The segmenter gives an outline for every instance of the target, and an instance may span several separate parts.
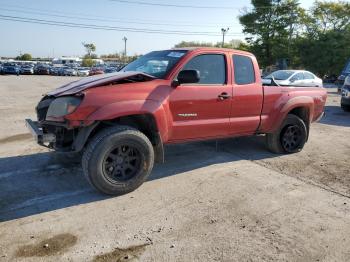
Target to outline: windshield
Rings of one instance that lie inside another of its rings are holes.
[[[166,50],[164,51],[154,51],[147,54],[132,62],[123,68],[121,71],[125,72],[128,71],[136,71],[145,73],[153,76],[157,78],[164,78],[167,74],[175,65],[179,61],[182,56],[186,54],[187,50]]]
[[[265,77],[265,78],[269,79],[270,78],[271,80],[272,76],[275,80],[285,80],[287,79],[295,73],[294,71],[288,71],[278,70],[280,71],[276,71]]]

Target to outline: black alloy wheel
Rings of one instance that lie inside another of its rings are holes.
[[[299,125],[291,125],[286,127],[285,128],[281,135],[281,143],[284,150],[289,153],[292,152],[293,152],[298,148],[299,148],[301,142],[303,138],[302,131]]]
[[[288,114],[282,123],[279,129],[272,133],[268,133],[266,136],[267,147],[271,152],[279,154],[288,154],[300,152],[303,148],[307,140],[308,136],[308,129],[304,121],[299,117],[293,114]]]
[[[106,156],[103,163],[103,170],[105,174],[107,179],[108,179],[112,182],[124,182],[131,179],[136,175],[140,168],[142,158],[141,154],[138,149],[132,146],[128,145],[119,145],[113,148]]]
[[[103,129],[91,138],[83,153],[82,162],[83,172],[90,184],[100,192],[111,195],[120,195],[128,193],[134,190],[146,181],[153,168],[154,160],[154,151],[153,146],[148,137],[140,131],[128,126],[117,126],[110,127]]]

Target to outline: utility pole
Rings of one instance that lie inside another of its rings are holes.
[[[127,38],[124,36],[122,40],[124,41],[124,55],[126,58],[127,53],[126,48]]]
[[[225,29],[223,28],[221,29],[222,35],[222,47],[224,47],[225,36],[226,34],[229,30],[229,28]]]

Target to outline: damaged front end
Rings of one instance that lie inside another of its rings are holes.
[[[69,152],[80,151],[83,145],[82,145],[77,142],[82,140],[81,136],[86,137],[86,129],[92,129],[95,125],[94,124],[88,127],[70,127],[69,122],[62,117],[74,111],[78,104],[79,97],[65,97],[57,98],[46,96],[39,102],[36,108],[37,116],[37,121],[33,121],[29,119],[26,119],[26,125],[39,145],[41,145],[57,151]]]
[[[88,123],[83,121],[88,115],[81,115],[75,120],[68,120],[69,116],[72,115],[82,102],[84,98],[83,91],[90,88],[94,88],[102,86],[126,83],[149,81],[154,79],[154,77],[138,72],[117,72],[117,73],[94,77],[85,78],[81,80],[70,83],[52,91],[45,95],[36,107],[37,121],[26,119],[25,122],[27,127],[30,131],[38,144],[60,152],[78,152],[82,150],[90,134],[98,124],[98,122],[90,122]],[[87,114],[92,112],[84,112]]]

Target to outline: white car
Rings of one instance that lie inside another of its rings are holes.
[[[77,70],[73,68],[66,68],[63,70],[63,74],[66,76],[77,76]]]
[[[81,67],[77,69],[77,75],[80,76],[89,76],[90,68],[85,67]]]
[[[323,85],[323,81],[312,73],[308,71],[300,70],[278,70],[264,77],[266,79],[271,79],[273,78],[277,84],[291,86],[289,85],[296,86],[303,86],[318,87],[322,87]]]

